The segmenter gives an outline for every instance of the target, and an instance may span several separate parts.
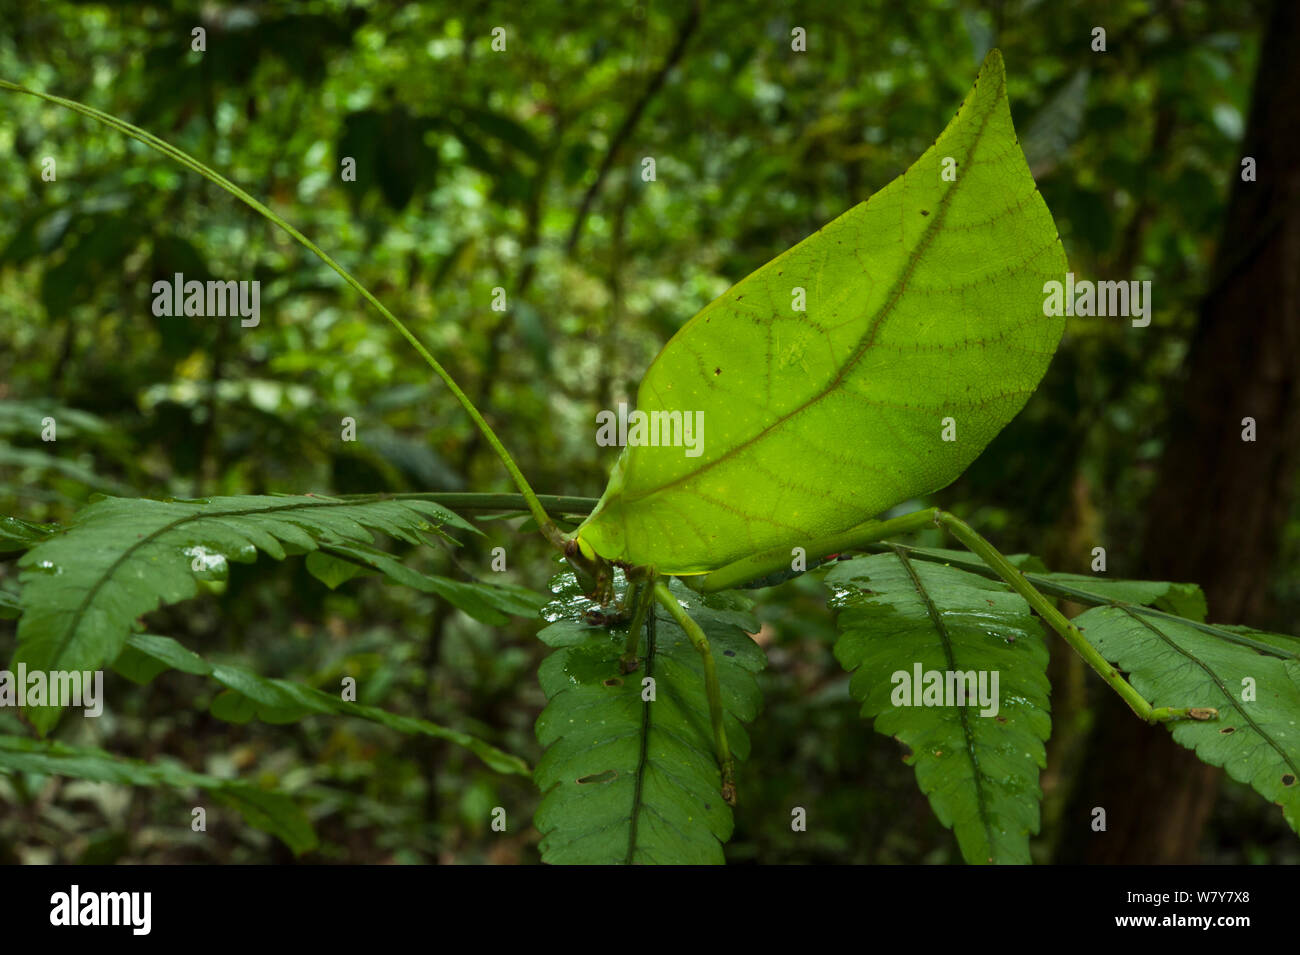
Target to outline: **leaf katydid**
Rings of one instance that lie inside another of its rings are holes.
[[[658,355],[638,388],[638,410],[664,415],[701,413],[713,434],[696,457],[654,443],[625,446],[603,497],[567,549],[572,562],[587,565],[599,599],[608,598],[609,561],[625,568],[655,567],[702,592],[722,591],[789,566],[792,546],[818,557],[932,525],[943,527],[999,573],[1146,722],[1214,718],[1209,707],[1152,707],[987,540],[955,516],[932,508],[882,522],[873,515],[952,482],[1019,411],[1042,377],[1063,333],[1063,321],[1043,313],[1042,285],[1067,269],[1059,236],[1026,164],[1011,122],[1001,55],[995,50],[987,56],[974,89],[945,131],[905,173],[863,203],[743,280],[686,324]],[[716,741],[725,790],[733,794],[725,736]],[[939,423],[960,418],[964,435],[959,441],[942,441]],[[657,584],[654,596],[677,617],[681,607]],[[721,704],[710,689],[710,708],[716,724]],[[781,341],[798,344],[796,362]]]
[[[734,801],[734,764],[709,637],[665,582],[674,575],[701,594],[724,590],[788,567],[791,546],[802,546],[811,557],[851,550],[926,527],[941,526],[977,555],[1085,659],[1139,716],[1148,722],[1214,718],[1211,707],[1152,705],[1017,568],[963,521],[934,507],[884,521],[873,516],[952,482],[1018,412],[1037,386],[1061,338],[1064,320],[1042,314],[1041,283],[1066,271],[1065,256],[1049,212],[1035,187],[1012,127],[1000,53],[987,57],[972,94],[933,146],[893,183],[744,280],[686,324],[653,363],[639,389],[639,410],[700,409],[709,425],[707,453],[691,458],[665,448],[629,447],[621,454],[603,498],[574,535],[562,534],[508,452],[469,398],[408,328],[332,258],[268,207],[188,154],[140,129],[83,104],[1,81],[0,88],[30,94],[114,128],[207,178],[275,224],[324,261],[389,321],[445,383],[500,458],[543,536],[565,554],[601,604],[613,598],[616,566],[630,582],[623,601],[633,620],[620,664],[626,674],[638,669],[639,632],[654,620],[654,604],[662,605],[700,656],[722,794]],[[940,424],[947,417],[958,423],[958,441],[941,440]]]

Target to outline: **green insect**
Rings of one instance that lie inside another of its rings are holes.
[[[698,457],[665,446],[626,446],[594,511],[563,546],[599,601],[610,599],[613,566],[627,571],[633,624],[622,666],[634,667],[638,626],[651,599],[657,599],[687,631],[703,655],[709,644],[661,580],[672,574],[702,593],[772,582],[789,573],[792,550],[831,555],[929,526],[944,527],[1004,577],[1145,719],[1208,718],[1212,710],[1152,708],[998,551],[958,518],[933,508],[881,522],[876,515],[943,487],[957,478],[1024,405],[1045,373],[1064,331],[1064,319],[1043,310],[1043,285],[1064,275],[1068,266],[1054,222],[1032,178],[1012,126],[1000,53],[987,57],[971,94],[934,144],[898,179],[734,286],[685,325],[655,359],[639,385],[637,408],[647,412],[702,412],[707,438]],[[711,664],[706,673],[724,792],[735,795],[718,691]]]
[[[793,553],[836,555],[928,527],[943,527],[1001,577],[1147,722],[1216,718],[1213,708],[1153,707],[1007,559],[963,521],[934,507],[883,520],[877,517],[956,479],[1020,410],[1037,387],[1063,335],[1064,318],[1045,313],[1043,285],[1063,278],[1068,266],[1053,220],[1031,176],[1011,123],[1001,56],[995,49],[985,60],[973,90],[936,142],[900,177],[730,289],[686,324],[667,344],[641,381],[636,408],[643,413],[697,413],[704,424],[698,448],[640,444],[623,449],[600,502],[572,536],[560,531],[501,441],[454,379],[403,323],[331,257],[257,199],[197,160],[151,134],[86,105],[0,80],[0,89],[29,94],[96,120],[165,154],[240,199],[316,254],[397,329],[455,396],[505,466],[543,535],[564,554],[598,608],[587,620],[596,626],[630,624],[620,667],[628,674],[642,667],[641,632],[653,631],[655,602],[679,625],[701,658],[723,798],[735,803],[734,769],[709,639],[665,581],[674,575],[701,594],[777,582],[791,573]],[[624,570],[627,589],[615,600],[615,568]]]

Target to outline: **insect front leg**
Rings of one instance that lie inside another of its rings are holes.
[[[646,620],[647,613],[655,598],[654,588],[657,576],[653,568],[633,568],[628,571],[629,587],[625,605],[630,608],[632,616],[624,652],[620,660],[620,668],[624,674],[636,671],[640,665],[638,653],[641,632]]]
[[[598,555],[586,556],[575,539],[565,541],[563,552],[567,562],[574,571],[579,583],[587,597],[595,602],[598,607],[604,607],[610,604],[613,598],[613,568],[609,562]]]

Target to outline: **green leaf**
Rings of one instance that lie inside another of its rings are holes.
[[[382,572],[396,582],[423,592],[437,595],[475,619],[490,625],[499,626],[507,623],[509,615],[533,617],[545,601],[541,596],[520,587],[503,587],[480,582],[463,582],[414,570],[384,552],[365,544],[336,544],[323,546],[326,550]]]
[[[834,649],[836,657],[851,674],[850,693],[881,734],[892,735],[912,750],[908,759],[939,820],[953,830],[967,862],[1029,863],[1029,836],[1039,831],[1039,771],[1046,763],[1044,742],[1050,734],[1046,648],[1041,627],[1022,598],[997,583],[952,567],[911,561],[901,553],[860,558],[840,564],[825,578],[837,592],[839,638]],[[998,674],[997,711],[984,716],[980,705],[915,705],[914,679],[918,665],[923,675],[936,671],[956,686],[955,672],[983,674]]]
[[[21,613],[21,607],[17,596],[4,591],[0,591],[0,619],[17,619]]]
[[[1201,761],[1224,768],[1232,778],[1248,784],[1267,799],[1281,806],[1286,823],[1300,835],[1300,661],[1294,658],[1296,639],[1233,626],[1232,630],[1262,643],[1286,648],[1286,659],[1222,640],[1191,623],[1167,617],[1159,619],[1121,607],[1096,607],[1073,619],[1088,640],[1109,660],[1126,673],[1134,688],[1156,707],[1214,707],[1220,712],[1216,721],[1179,721],[1169,725],[1175,742],[1195,751]]]
[[[1079,69],[1074,72],[1039,109],[1029,122],[1022,138],[1023,149],[1029,166],[1039,178],[1052,171],[1061,160],[1069,155],[1071,148],[1079,135],[1088,103],[1089,69]]]
[[[243,496],[191,501],[161,501],[105,497],[79,512],[65,530],[28,551],[19,559],[22,609],[14,664],[25,663],[29,670],[94,670],[118,657],[136,618],[161,606],[194,597],[200,581],[224,576],[228,561],[253,562],[257,549],[283,560],[288,550],[311,551],[323,543],[369,545],[372,529],[412,543],[420,543],[419,533],[441,525],[470,529],[459,517],[435,503],[419,500],[342,501],[324,497]],[[58,721],[61,707],[28,707],[27,716],[40,733],[48,732]]]
[[[340,161],[346,158],[355,160],[355,187],[348,192],[355,208],[366,192],[378,191],[392,210],[399,212],[408,205],[418,189],[431,187],[435,180],[439,165],[439,151],[424,140],[429,121],[411,113],[401,104],[388,109],[355,112],[345,116],[343,132],[337,143],[337,154]]]
[[[723,862],[722,844],[731,836],[732,812],[722,798],[700,655],[664,608],[657,608],[652,641],[641,645],[642,669],[623,675],[619,662],[627,631],[592,628],[582,623],[581,614],[589,604],[578,597],[574,576],[567,573],[547,616],[555,622],[538,636],[557,650],[544,660],[538,675],[549,703],[537,721],[537,738],[547,749],[534,774],[544,796],[535,816],[544,861],[555,863],[602,864],[622,863],[715,864]],[[721,687],[729,746],[737,760],[748,756],[749,740],[741,721],[753,720],[762,701],[754,675],[766,664],[763,653],[746,632],[758,630],[750,614],[734,609],[734,597],[704,598],[675,585],[675,592],[709,638]],[[643,702],[643,679],[655,679],[655,701]]]
[[[128,639],[128,646],[114,664],[116,670],[124,655],[130,653],[145,656],[161,666],[159,673],[171,668],[191,675],[204,676],[211,675],[211,667],[202,657],[185,647],[177,641],[168,637],[141,633],[131,635]]]
[[[905,548],[909,557],[927,560],[936,560],[966,569],[965,565],[976,564],[991,573],[996,574],[994,570],[984,563],[979,556],[967,550],[957,549],[909,546]],[[1026,574],[1033,572],[1046,572],[1047,568],[1038,556],[1030,554],[1019,553],[1003,555],[1008,562]],[[883,552],[893,552],[894,544],[875,545]]]
[[[985,61],[974,90],[936,142],[900,178],[742,281],[684,325],[651,365],[638,390],[638,412],[703,414],[701,454],[690,457],[682,446],[625,446],[599,506],[578,533],[584,547],[608,559],[654,565],[662,574],[701,574],[754,553],[790,547],[846,530],[903,501],[943,487],[959,476],[1022,407],[1043,376],[1062,335],[1064,318],[1044,316],[1044,281],[1063,279],[1067,264],[1055,226],[1027,168],[1012,126],[1000,53],[993,50]],[[956,440],[941,440],[945,417],[955,419]],[[945,157],[955,160],[956,181],[943,179]],[[794,311],[796,288],[806,294],[806,312]]]
[[[1197,584],[1154,581],[1139,581],[1063,573],[1046,573],[1032,578],[1035,583],[1041,581],[1066,586],[1101,600],[1157,607],[1168,612],[1200,621],[1205,619],[1207,609],[1204,594]]]
[[[57,423],[57,436],[61,439],[72,437],[87,438],[98,445],[111,446],[121,446],[125,443],[121,435],[104,419],[83,410],[61,405],[50,399],[14,400],[0,400],[0,434],[37,439],[42,433],[46,417],[53,417]]]
[[[56,524],[38,524],[7,516],[0,518],[0,553],[9,553],[26,550],[57,532],[60,527]]]
[[[84,462],[89,461],[89,455],[63,456],[38,448],[26,448],[14,447],[4,440],[0,440],[0,467],[59,475],[92,488],[107,492],[124,494],[130,492],[129,486],[117,480],[98,474]]]
[[[69,777],[136,786],[166,786],[179,789],[199,788],[238,810],[248,823],[279,838],[298,854],[317,848],[316,836],[304,812],[286,795],[262,789],[239,781],[219,779],[192,771],[170,761],[148,763],[122,758],[96,748],[73,746],[58,742],[0,735],[0,773],[26,772]],[[178,826],[189,822],[188,812],[183,820],[176,821]]]
[[[131,634],[126,646],[113,665],[114,670],[138,683],[146,683],[167,669],[177,669],[189,674],[210,677],[229,689],[217,697],[211,708],[214,715],[229,722],[245,723],[255,718],[270,723],[295,722],[313,714],[340,715],[364,719],[409,735],[421,735],[448,741],[473,753],[494,771],[529,776],[531,772],[526,762],[468,734],[422,719],[394,714],[380,708],[343,700],[339,695],[290,681],[267,678],[242,668],[224,665],[212,665],[173,639],[152,634]]]
[[[464,106],[459,112],[464,119],[487,134],[495,137],[527,156],[536,157],[541,150],[537,140],[528,129],[507,115],[486,109],[469,106]]]
[[[305,557],[305,567],[312,576],[327,586],[331,590],[335,590],[364,570],[355,563],[336,558],[320,551],[313,551]]]
[[[1206,616],[1206,599],[1200,587],[1192,583],[1157,581],[1140,581],[1067,573],[1048,572],[1040,559],[1032,555],[1007,555],[1007,560],[1022,571],[1031,584],[1045,594],[1091,605],[1120,603],[1154,607],[1161,611],[1197,621],[1204,621]],[[903,550],[913,559],[941,562],[1000,581],[998,573],[970,551],[904,546]],[[871,545],[870,549],[889,550],[898,545]]]

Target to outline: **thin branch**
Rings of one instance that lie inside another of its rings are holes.
[[[700,0],[692,0],[691,8],[678,30],[677,38],[668,56],[660,68],[651,78],[641,96],[633,106],[614,136],[600,166],[596,177],[585,193],[571,228],[566,245],[566,253],[571,256],[577,248],[586,219],[599,192],[622,147],[631,135],[647,106],[663,85],[669,73],[679,62],[691,37],[697,28],[700,17]]]

